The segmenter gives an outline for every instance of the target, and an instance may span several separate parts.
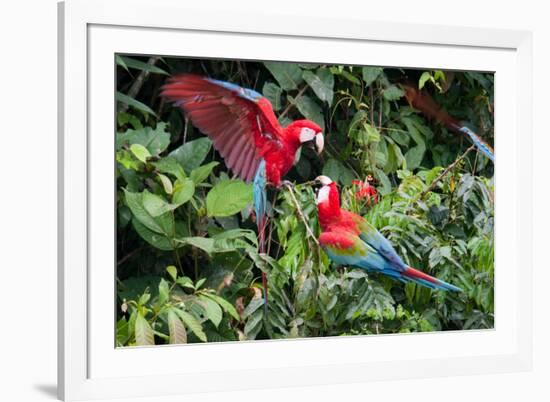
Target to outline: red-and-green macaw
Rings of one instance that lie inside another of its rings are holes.
[[[367,175],[364,181],[358,180],[353,180],[352,184],[357,187],[355,194],[355,198],[359,200],[365,200],[368,206],[369,205],[378,203],[378,193],[374,184],[374,179],[372,175]]]
[[[297,120],[282,128],[275,115],[270,101],[254,90],[243,88],[235,84],[192,74],[183,74],[172,78],[162,87],[162,96],[173,102],[182,109],[192,124],[209,137],[229,168],[239,177],[246,182],[253,181],[254,206],[259,237],[259,251],[265,253],[266,205],[266,185],[270,184],[278,188],[282,183],[282,178],[294,164],[297,152],[303,143],[313,142],[319,154],[323,150],[324,140],[321,128],[314,122],[307,120]],[[267,304],[267,278],[262,272],[262,279],[264,290],[264,300]]]
[[[433,289],[456,291],[461,291],[461,289],[406,265],[388,240],[373,226],[362,217],[351,212],[341,209],[339,195],[336,184],[328,176],[319,176],[316,180],[322,184],[322,188],[318,192],[316,200],[321,231],[319,242],[330,259],[337,264],[358,267],[368,271],[383,274],[402,282],[407,282],[411,281]]]
[[[428,117],[434,119],[445,126],[449,129],[460,134],[466,134],[478,149],[494,163],[494,151],[492,147],[484,141],[475,133],[465,125],[461,123],[456,119],[443,110],[425,90],[420,90],[412,85],[402,84],[402,86],[405,91],[405,96],[410,105],[424,114]]]

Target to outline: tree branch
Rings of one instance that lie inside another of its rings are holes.
[[[134,99],[139,92],[145,80],[149,74],[149,71],[142,70],[130,88],[127,95]],[[148,65],[154,66],[161,57],[154,56],[149,58],[147,62]],[[125,103],[121,103],[119,110],[119,112],[126,112],[129,106],[129,105]]]
[[[466,157],[468,153],[469,153],[476,148],[475,144],[471,146],[468,149],[452,163],[446,168],[443,171],[439,176],[437,176],[427,189],[423,191],[420,195],[419,199],[422,199],[425,195],[433,190],[439,181],[441,181],[458,163]]]
[[[286,115],[291,109],[295,104],[293,103],[289,103],[287,106],[279,116],[279,120],[280,119],[286,116]],[[301,96],[302,96],[308,87],[307,83],[303,88],[300,89],[300,90],[294,99],[296,100],[297,99]]]
[[[294,205],[296,209],[299,216],[304,224],[309,237],[313,239],[317,246],[319,246],[319,243],[313,232],[308,224],[304,214],[294,194],[294,191],[291,184],[287,183],[283,183],[283,184],[288,190]]]

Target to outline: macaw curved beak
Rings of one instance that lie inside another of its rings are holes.
[[[315,144],[316,150],[318,154],[321,154],[324,148],[324,137],[322,132],[319,132],[315,137]]]

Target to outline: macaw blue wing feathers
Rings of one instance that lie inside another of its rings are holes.
[[[261,94],[251,89],[241,87],[235,84],[223,81],[210,78],[207,78],[206,80],[217,85],[219,85],[233,92],[237,95],[243,98],[251,101],[256,102],[263,97]]]

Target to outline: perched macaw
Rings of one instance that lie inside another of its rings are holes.
[[[330,259],[337,264],[358,267],[369,271],[383,274],[403,282],[411,281],[433,289],[456,291],[463,291],[459,288],[406,265],[388,240],[373,226],[362,217],[351,212],[341,209],[339,195],[336,184],[328,176],[319,176],[316,180],[322,184],[322,188],[318,192],[316,201],[321,231],[319,242]]]
[[[426,91],[418,89],[412,85],[406,84],[402,84],[402,86],[405,91],[405,96],[410,105],[423,113],[428,117],[434,119],[445,126],[449,129],[460,134],[466,134],[478,149],[492,161],[494,162],[494,151],[492,147],[484,141],[476,134],[473,131],[443,110]]]
[[[376,204],[378,201],[378,194],[375,186],[374,185],[374,179],[371,174],[366,176],[365,181],[357,180],[353,180],[352,183],[353,185],[357,186],[357,190],[355,193],[355,198],[359,200],[366,200],[367,205]]]
[[[243,88],[235,84],[192,74],[183,74],[172,78],[162,87],[162,96],[180,106],[193,125],[209,137],[229,168],[239,177],[246,182],[253,181],[254,206],[259,237],[259,252],[265,252],[266,207],[266,185],[270,184],[278,188],[282,183],[282,177],[290,170],[296,159],[296,153],[303,143],[313,142],[319,154],[323,151],[324,139],[321,128],[314,122],[307,120],[297,120],[282,128],[275,115],[270,101],[254,90]],[[262,273],[265,303],[267,303],[267,277]]]

